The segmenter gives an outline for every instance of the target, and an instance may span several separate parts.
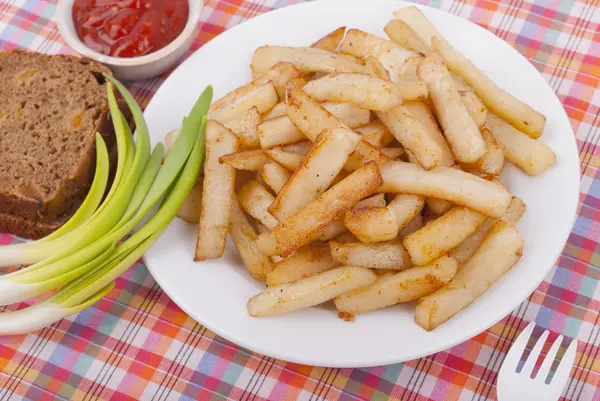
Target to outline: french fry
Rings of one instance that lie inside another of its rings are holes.
[[[399,231],[398,236],[398,238],[402,239],[406,237],[412,233],[420,229],[424,226],[425,222],[424,217],[420,214],[419,214],[414,217],[403,229]]]
[[[428,133],[420,122],[412,114],[409,109],[403,106],[399,106],[389,111],[376,113],[379,118],[392,134],[404,148],[411,152],[421,166],[427,170],[434,168],[438,166],[443,155],[443,150],[439,145]]]
[[[370,244],[366,244],[361,242],[345,241],[336,240],[328,242],[331,248],[331,253],[333,258],[343,265],[347,265],[390,270],[402,270],[412,266],[409,255],[400,241],[390,241]]]
[[[326,190],[340,171],[360,141],[360,136],[349,130],[342,128],[324,130],[319,136],[310,151],[304,158],[301,164],[284,186],[278,193],[276,198],[268,209],[271,214],[280,222],[285,220],[302,208]]]
[[[228,165],[239,170],[257,171],[261,169],[263,165],[269,162],[269,159],[262,150],[256,149],[252,150],[241,151],[222,156],[219,159],[219,163]]]
[[[291,176],[291,174],[288,170],[277,163],[270,162],[263,165],[260,170],[260,174],[266,184],[276,193],[280,191]]]
[[[324,244],[308,245],[299,249],[291,256],[276,263],[273,269],[267,275],[267,286],[274,287],[286,283],[290,283],[336,268],[342,264],[332,258],[329,244]]]
[[[374,193],[381,186],[382,181],[378,166],[375,162],[369,162],[332,187],[294,214],[276,226],[270,234],[258,242],[264,252],[268,254],[279,254],[285,258],[296,249],[305,244],[317,233],[324,228],[360,200]]]
[[[312,239],[323,241],[328,241],[341,235],[345,233],[349,233],[346,227],[343,223],[343,218],[339,218],[333,221],[317,233]]]
[[[382,148],[386,146],[392,142],[394,138],[387,128],[380,120],[376,120],[365,125],[361,127],[355,128],[354,131],[361,134],[366,142],[377,148]]]
[[[239,145],[237,137],[221,124],[213,120],[208,120],[206,131],[206,157],[204,165],[204,175],[201,213],[198,226],[198,235],[194,259],[196,261],[221,257],[224,251],[226,238],[229,226],[235,178],[235,168],[219,163],[219,157],[237,151]]]
[[[249,108],[243,116],[240,122],[239,134],[239,138],[242,144],[249,148],[259,148],[260,146],[259,138],[257,130],[257,126],[261,121],[261,117],[257,107],[255,106]]]
[[[263,116],[264,121],[265,121],[279,117],[284,116],[286,113],[286,108],[285,103],[286,102],[282,101],[278,103],[270,110]],[[285,98],[285,91],[284,94],[281,98]]]
[[[263,85],[254,88],[244,95],[239,97],[233,102],[229,103],[217,110],[209,112],[209,118],[219,122],[227,127],[236,135],[240,135],[242,128],[241,123],[245,114],[249,109],[256,107],[259,113],[264,113],[269,110],[277,104],[279,98],[273,84],[269,81]]]
[[[283,146],[282,148],[287,152],[295,153],[304,156],[308,153],[311,148],[312,148],[313,144],[310,140],[302,140],[304,141],[297,142]]]
[[[475,252],[492,228],[496,221],[492,219],[488,218],[476,231],[457,246],[451,250],[449,254],[455,258],[458,262],[460,266],[469,259]],[[503,220],[514,225],[517,223],[526,210],[526,206],[522,200],[517,197],[513,197],[510,204],[501,218]]]
[[[512,196],[505,188],[476,176],[453,168],[441,167],[427,171],[414,164],[395,161],[391,161],[381,165],[380,170],[384,183],[377,191],[387,193],[406,193],[438,198],[450,201],[456,204],[468,207],[490,217],[497,218],[502,215],[510,203]]]
[[[446,321],[468,306],[479,297],[518,262],[522,254],[524,242],[523,236],[514,226],[502,220],[498,220],[492,229],[475,253],[459,270],[455,277],[445,286],[435,292],[420,299],[417,305],[415,315],[415,322],[424,329],[430,331]]]
[[[248,272],[254,277],[261,280],[265,280],[273,267],[270,258],[262,253],[258,248],[256,243],[257,235],[254,229],[245,216],[238,203],[237,199],[234,194],[231,210],[231,219],[229,229],[229,233],[235,246],[239,253]]]
[[[394,213],[393,213],[385,207],[377,206],[369,206],[351,210],[346,213],[344,220],[345,225],[361,242],[368,243],[381,242],[394,239],[397,235],[398,231],[398,227]]]
[[[516,128],[533,138],[537,138],[541,136],[545,125],[546,120],[545,116],[535,110],[528,105],[499,87],[470,61],[457,51],[447,42],[442,37],[436,37],[432,39],[432,49],[436,50],[441,56],[448,67],[457,74],[463,77],[468,84],[474,89],[476,94],[481,98],[490,111],[508,122]]]
[[[368,74],[388,81],[392,81],[390,74],[383,64],[376,58],[371,56],[366,59],[365,67],[367,75]]]
[[[200,181],[195,184],[179,208],[176,215],[180,218],[189,223],[196,224],[199,222],[201,209],[202,195],[202,189],[203,183],[201,178]]]
[[[428,46],[424,43],[408,24],[399,19],[393,19],[388,22],[384,28],[384,31],[392,41],[403,47],[416,53],[420,53],[425,56],[429,54],[430,50]]]
[[[317,48],[307,47],[262,46],[256,49],[252,58],[251,64],[252,76],[262,75],[277,63],[286,62],[292,63],[297,69],[305,73],[316,72],[324,72],[328,73],[343,72],[364,72],[364,67],[361,63],[337,53],[331,52]]]
[[[365,74],[351,73],[340,73],[336,74],[331,74],[307,83],[303,89],[309,96],[318,101],[326,101],[349,102],[353,103],[362,108],[371,110],[382,111],[386,111],[403,104],[404,100],[402,95],[403,89],[401,85]]]
[[[381,152],[391,160],[394,160],[399,159],[406,155],[406,152],[404,148],[400,146],[397,147],[393,147],[383,148],[382,147]]]
[[[426,266],[414,267],[395,274],[381,276],[373,283],[336,297],[334,301],[339,312],[355,315],[405,302],[409,302],[430,294],[443,286],[453,278],[457,270],[457,261],[445,255]]]
[[[269,191],[255,180],[250,180],[241,188],[238,194],[238,198],[240,205],[245,212],[260,222],[269,229],[273,229],[278,223],[276,219],[266,210],[272,202],[274,198]]]
[[[403,239],[403,243],[415,265],[425,265],[448,252],[474,233],[478,227],[482,225],[487,217],[482,214],[465,207],[456,206],[442,216],[426,225],[421,229],[409,235]]]
[[[213,102],[210,107],[210,111],[214,112],[230,104],[236,103],[240,99],[256,89],[270,82],[272,83],[279,97],[284,98],[285,94],[285,85],[290,81],[301,76],[303,74],[291,63],[279,63],[274,65],[264,74],[251,82],[232,91],[223,97]]]
[[[344,37],[346,28],[345,26],[340,27],[329,33],[311,45],[311,47],[320,49],[325,50],[331,52],[336,52],[340,44]]]
[[[503,148],[504,155],[510,162],[514,164],[530,176],[535,176],[540,174],[555,164],[556,160],[556,156],[552,149],[546,145],[529,137],[492,113],[488,113],[486,124],[491,131],[493,135]]]
[[[247,305],[248,313],[254,317],[273,315],[281,314],[317,305],[332,299],[341,294],[363,286],[368,285],[375,281],[378,277],[371,270],[357,267],[339,267],[298,281],[294,283],[287,283],[272,287],[250,298]]]
[[[488,110],[482,100],[477,96],[472,88],[465,82],[463,78],[451,72],[450,73],[464,104],[472,118],[479,128],[483,127],[485,123]]]
[[[386,206],[385,195],[380,193],[381,194],[376,194],[361,200],[361,201],[358,202],[351,208],[355,210],[366,207],[384,207]]]
[[[484,127],[481,131],[482,136],[486,143],[487,150],[485,155],[476,162],[471,164],[462,164],[461,167],[467,171],[476,173],[487,177],[500,175],[503,169],[505,157],[504,152],[488,128]],[[527,139],[531,139],[528,136]]]
[[[287,169],[291,171],[295,171],[301,164],[304,156],[294,153],[285,151],[279,147],[275,148],[269,149],[264,150],[264,153],[272,160],[276,162]]]
[[[433,51],[418,67],[418,76],[429,85],[430,97],[435,107],[441,126],[457,160],[464,162],[475,162],[485,154],[486,146],[477,126],[462,101],[455,85],[448,71],[437,53]]]
[[[416,35],[420,38],[424,45],[430,48],[431,46],[432,37],[437,36],[442,37],[435,28],[417,7],[413,6],[408,7],[402,8],[394,12],[394,16],[408,25]]]
[[[386,207],[394,214],[399,230],[404,228],[420,214],[424,206],[424,199],[422,196],[407,194],[399,194],[394,197]]]
[[[352,103],[346,102],[341,103],[337,102],[324,102],[322,105],[325,109],[339,119],[346,125],[351,128],[363,126],[369,123],[371,114],[370,111],[359,107]]]
[[[295,127],[287,116],[283,115],[275,118],[263,121],[257,128],[261,149],[268,149],[274,147],[297,142],[302,141],[305,137],[303,133]]]

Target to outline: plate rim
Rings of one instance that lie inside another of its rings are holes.
[[[474,333],[468,333],[454,337],[443,345],[433,347],[425,352],[408,352],[401,358],[396,357],[380,358],[371,363],[346,360],[342,362],[298,358],[293,355],[284,355],[246,341],[242,335],[240,338],[221,331],[218,326],[197,318],[197,314],[179,297],[173,289],[163,285],[151,265],[145,254],[142,258],[150,273],[156,282],[175,304],[193,319],[207,328],[217,335],[234,344],[260,354],[290,362],[316,366],[340,368],[354,368],[387,365],[425,357],[453,347],[482,333],[506,317],[530,296],[555,266],[567,242],[576,221],[580,192],[579,188],[580,178],[579,175],[571,199],[570,222],[570,230],[563,233],[561,241],[562,246],[552,253],[554,262],[546,268],[540,269],[540,278],[535,280],[535,285],[531,286],[524,298],[517,297],[515,301],[507,301],[499,317],[483,320]],[[562,112],[560,118],[565,120],[569,127],[569,132],[560,135],[568,135],[571,149],[570,153],[578,155],[578,149],[574,131],[569,118],[562,104],[548,82],[534,66],[529,59],[505,41],[486,29],[467,19],[433,7],[399,0],[390,0],[397,4],[399,8],[410,6],[415,6],[428,12],[442,14],[451,19],[461,20],[476,27],[478,31],[504,46],[527,62],[528,68],[535,72],[553,94],[552,101],[558,104]],[[270,17],[274,14],[288,12],[292,9],[304,7],[317,7],[321,3],[367,3],[362,0],[321,0],[312,2],[300,3],[272,10],[244,21],[220,34],[203,45],[178,66],[161,85],[149,102],[144,112],[151,110],[151,106],[161,93],[161,89],[165,88],[178,69],[190,64],[196,53],[206,46],[218,46],[218,41],[233,35],[238,28],[252,21],[264,18]],[[577,171],[581,170],[578,156],[574,158],[577,164]]]

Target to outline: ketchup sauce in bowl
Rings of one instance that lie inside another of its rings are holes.
[[[72,16],[77,35],[84,44],[96,52],[115,57],[123,57],[128,58],[142,56],[157,51],[172,42],[183,30],[187,22],[189,14],[189,7],[188,0],[75,0],[72,9]]]

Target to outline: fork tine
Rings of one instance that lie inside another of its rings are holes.
[[[564,337],[560,334],[554,342],[547,354],[535,378],[544,382],[545,382],[548,375]]]
[[[523,353],[530,337],[535,326],[535,322],[531,322],[523,331],[518,337],[511,347],[502,365],[509,367],[514,372],[516,372],[517,367]]]
[[[529,378],[530,377],[544,345],[549,334],[549,330],[545,330],[540,337],[534,346],[529,355],[520,373],[526,374]]]
[[[569,346],[567,350],[561,360],[555,374],[551,384],[555,384],[555,382],[565,381],[570,377],[570,372],[574,364],[575,359],[577,350],[577,340],[574,339]]]

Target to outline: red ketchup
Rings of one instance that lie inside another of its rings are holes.
[[[182,31],[187,23],[189,12],[189,5],[188,0],[75,0],[72,9],[72,15],[75,28],[80,39],[88,47],[100,53],[111,56],[128,58],[142,56],[156,51],[164,47],[174,40]]]

